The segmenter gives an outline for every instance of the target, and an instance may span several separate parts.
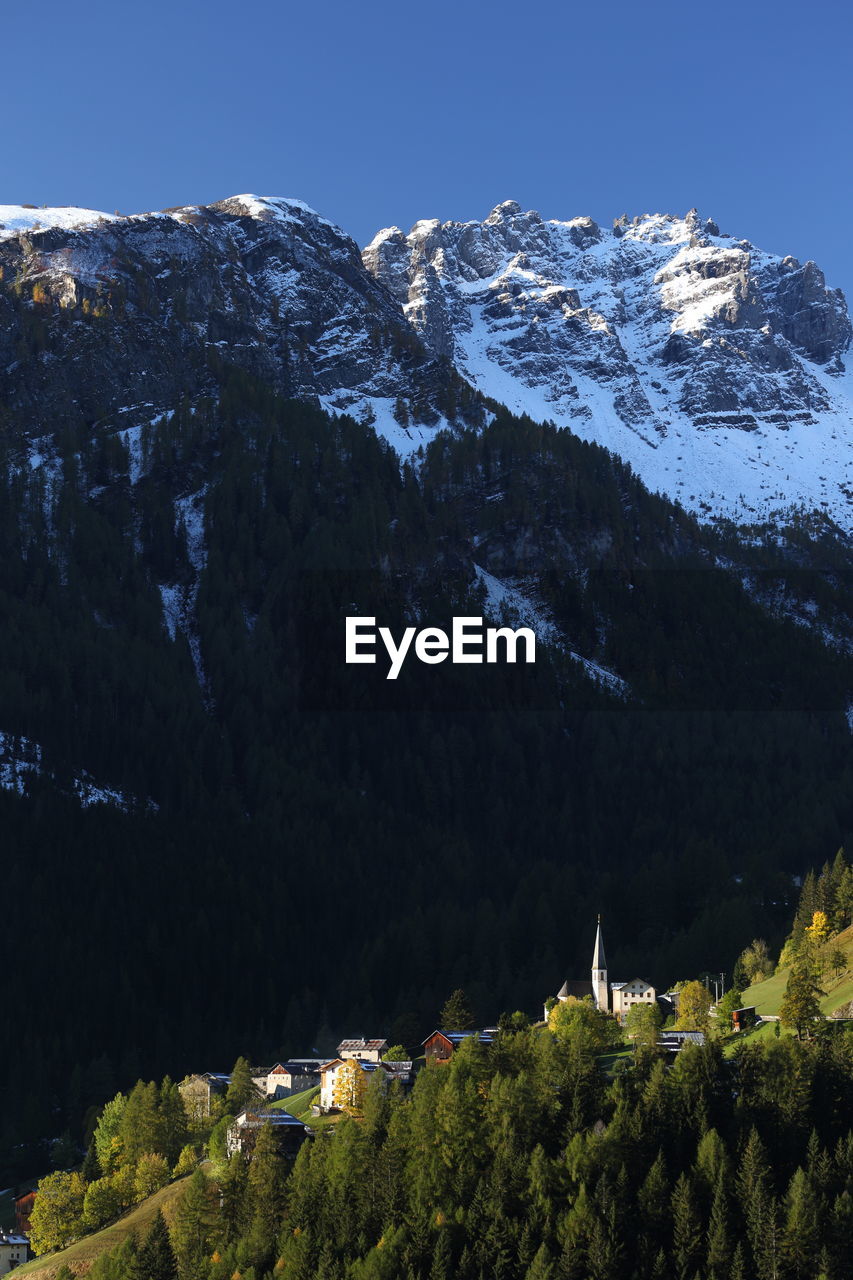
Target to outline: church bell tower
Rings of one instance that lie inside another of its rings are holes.
[[[607,977],[607,966],[601,929],[600,914],[598,919],[592,967],[592,983],[593,997],[597,1008],[605,1012],[610,1012],[609,991]]]

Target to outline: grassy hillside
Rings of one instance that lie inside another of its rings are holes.
[[[337,1124],[342,1118],[341,1113],[334,1113],[317,1116],[312,1115],[311,1105],[319,1099],[320,1087],[316,1086],[285,1098],[273,1104],[274,1108],[287,1111],[315,1131],[328,1128]]]
[[[847,954],[847,968],[837,976],[827,976],[822,985],[826,993],[820,1003],[824,1013],[830,1014],[853,999],[853,925],[834,938],[832,943]],[[754,1005],[760,1015],[778,1015],[790,972],[790,967],[786,967],[764,981],[749,988],[744,992],[744,1006]]]
[[[159,1209],[169,1222],[189,1178],[181,1178],[157,1192],[116,1221],[98,1232],[78,1241],[64,1250],[38,1258],[17,1269],[16,1276],[39,1277],[39,1280],[53,1280],[62,1265],[66,1265],[77,1275],[85,1274],[99,1255],[115,1247],[134,1231],[141,1240],[148,1232]]]
[[[307,1123],[312,1118],[310,1114],[311,1106],[319,1096],[320,1086],[313,1087],[291,1095],[277,1101],[272,1104],[273,1109],[278,1109],[286,1111]]]

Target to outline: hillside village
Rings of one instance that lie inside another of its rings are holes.
[[[437,1027],[421,1042],[421,1055],[405,1057],[383,1037],[346,1038],[338,1043],[333,1057],[318,1055],[289,1058],[258,1068],[240,1058],[231,1073],[203,1071],[186,1076],[176,1087],[165,1080],[160,1089],[140,1083],[127,1099],[120,1095],[105,1107],[88,1157],[100,1171],[100,1178],[81,1183],[87,1206],[94,1190],[116,1180],[115,1152],[134,1140],[122,1137],[124,1120],[134,1107],[171,1124],[180,1115],[173,1152],[174,1170],[162,1161],[154,1171],[155,1156],[140,1158],[151,1166],[133,1193],[106,1200],[106,1208],[88,1210],[84,1217],[96,1229],[99,1213],[104,1220],[198,1166],[200,1138],[209,1160],[229,1160],[238,1155],[251,1163],[262,1141],[271,1141],[280,1158],[291,1162],[308,1140],[334,1135],[340,1117],[362,1117],[370,1094],[408,1096],[421,1069],[447,1067],[465,1044],[475,1043],[486,1055],[501,1042],[502,1033],[531,1027],[524,1015],[516,1014],[495,1026]],[[763,979],[745,995],[733,988],[714,1003],[709,988],[700,982],[684,983],[662,993],[643,977],[610,980],[600,916],[595,931],[589,978],[565,980],[557,992],[544,1002],[543,1021],[530,1030],[549,1029],[557,1042],[582,1034],[590,1050],[619,1057],[643,1045],[672,1065],[687,1046],[703,1046],[709,1034],[718,1041],[721,1032],[760,1035],[764,1028],[780,1035],[779,1013],[769,1011],[763,988],[781,990],[783,971]],[[31,1219],[44,1183],[37,1190],[25,1188],[15,1201],[15,1227],[0,1232],[0,1277],[24,1263],[30,1255]],[[849,1016],[849,1001],[845,1001],[853,959],[853,926],[835,935],[833,957],[836,968],[831,1014],[836,1021]],[[804,910],[800,933],[808,945],[829,936],[826,913],[813,911],[810,925]],[[455,991],[443,1013],[464,1011],[464,993]],[[58,1174],[50,1177],[68,1180],[82,1175]],[[782,958],[792,959],[790,939]],[[106,1122],[108,1141],[98,1137]],[[815,1004],[811,1020],[821,1012]]]
[[[310,1121],[304,1124],[281,1105],[291,1096],[319,1090],[311,1108],[312,1119],[352,1110],[372,1079],[381,1079],[383,1089],[395,1084],[404,1091],[410,1089],[419,1066],[446,1064],[465,1039],[476,1036],[480,1044],[488,1048],[499,1033],[497,1025],[477,1029],[437,1028],[422,1042],[420,1059],[388,1059],[389,1042],[381,1038],[345,1039],[338,1044],[334,1058],[312,1057],[290,1058],[267,1067],[252,1067],[251,1079],[256,1095],[255,1102],[234,1118],[228,1131],[226,1148],[229,1155],[238,1151],[250,1156],[262,1124],[272,1125],[283,1152],[292,1155],[312,1132]],[[543,1024],[548,1025],[553,1008],[582,1001],[609,1017],[624,1034],[634,1007],[659,1010],[655,1027],[671,1024],[656,1037],[659,1047],[675,1054],[687,1043],[705,1043],[702,1030],[675,1029],[672,1025],[678,1014],[680,992],[658,993],[653,985],[641,978],[609,982],[600,916],[596,930],[589,980],[565,980],[557,995],[545,1002]],[[226,1073],[205,1072],[187,1076],[178,1087],[188,1115],[195,1124],[204,1124],[224,1101],[232,1077]],[[738,1025],[746,1026],[753,1019],[754,1009],[736,1009]]]

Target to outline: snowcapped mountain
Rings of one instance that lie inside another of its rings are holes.
[[[605,445],[628,461],[646,483],[706,518],[723,515],[744,524],[784,517],[797,507],[822,511],[847,531],[853,526],[853,384],[843,365],[852,330],[841,291],[829,289],[816,265],[770,255],[698,218],[651,215],[601,228],[588,217],[550,222],[508,200],[481,222],[418,221],[409,233],[385,228],[361,254],[353,240],[299,200],[241,195],[213,204],[124,217],[83,210],[0,206],[0,360],[4,408],[22,423],[39,459],[58,420],[69,417],[128,431],[183,401],[216,394],[218,364],[242,369],[284,394],[367,420],[403,454],[413,453],[443,425],[477,425],[484,417],[476,392]]]
[[[328,409],[374,419],[382,432],[409,448],[443,421],[439,404],[456,375],[426,351],[397,303],[363,266],[357,244],[301,201],[242,195],[215,204],[121,217],[80,209],[0,208],[0,358],[5,403],[26,414],[34,437],[73,408],[86,420],[101,422],[134,406],[171,409],[182,397],[208,394],[216,387],[210,368],[217,358],[254,375],[290,398],[313,400]],[[404,436],[392,413],[400,396],[411,406]],[[121,425],[133,427],[133,410]]]
[[[651,488],[665,493],[702,515],[722,514],[746,523],[773,516],[798,503],[825,511],[847,529],[853,516],[853,388],[842,362],[852,330],[841,291],[828,289],[816,264],[776,257],[725,234],[693,211],[683,218],[658,215],[618,220],[609,231],[588,218],[549,222],[508,200],[481,223],[421,221],[406,235],[396,227],[380,231],[364,252],[365,265],[389,289],[430,351],[448,357],[472,384],[515,411],[550,419],[621,454]]]

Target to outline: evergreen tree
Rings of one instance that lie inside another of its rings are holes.
[[[726,1280],[730,1273],[730,1264],[732,1259],[729,1211],[726,1174],[721,1172],[715,1189],[707,1232],[706,1272],[708,1280]]]
[[[445,1030],[468,1030],[475,1029],[477,1025],[476,1019],[464,991],[460,988],[454,990],[445,1003],[439,1016],[439,1026]]]
[[[131,1280],[177,1280],[177,1266],[166,1222],[161,1210],[158,1211],[150,1230],[137,1252]]]
[[[793,1027],[799,1040],[813,1033],[815,1021],[822,1018],[819,997],[824,994],[818,983],[811,952],[807,950],[794,964],[790,973],[780,1008],[780,1019],[783,1025]]]
[[[701,1254],[701,1227],[692,1185],[688,1176],[682,1173],[676,1182],[671,1198],[672,1222],[672,1258],[678,1280],[691,1280]]]
[[[249,1257],[260,1274],[270,1269],[272,1265],[283,1205],[283,1169],[273,1125],[265,1124],[260,1130],[249,1166],[246,1182],[244,1214],[248,1227],[246,1239]]]
[[[786,1199],[786,1217],[783,1241],[783,1250],[790,1273],[797,1278],[811,1276],[820,1228],[818,1220],[816,1199],[811,1181],[802,1168],[798,1168],[791,1179]]]
[[[206,1178],[202,1170],[197,1170],[190,1178],[183,1195],[178,1203],[172,1228],[171,1239],[178,1270],[179,1280],[197,1280],[210,1253],[214,1216],[214,1211]]]
[[[225,1111],[232,1116],[237,1116],[248,1107],[260,1101],[258,1091],[252,1079],[250,1064],[247,1059],[241,1056],[236,1061],[233,1067],[225,1097]]]

